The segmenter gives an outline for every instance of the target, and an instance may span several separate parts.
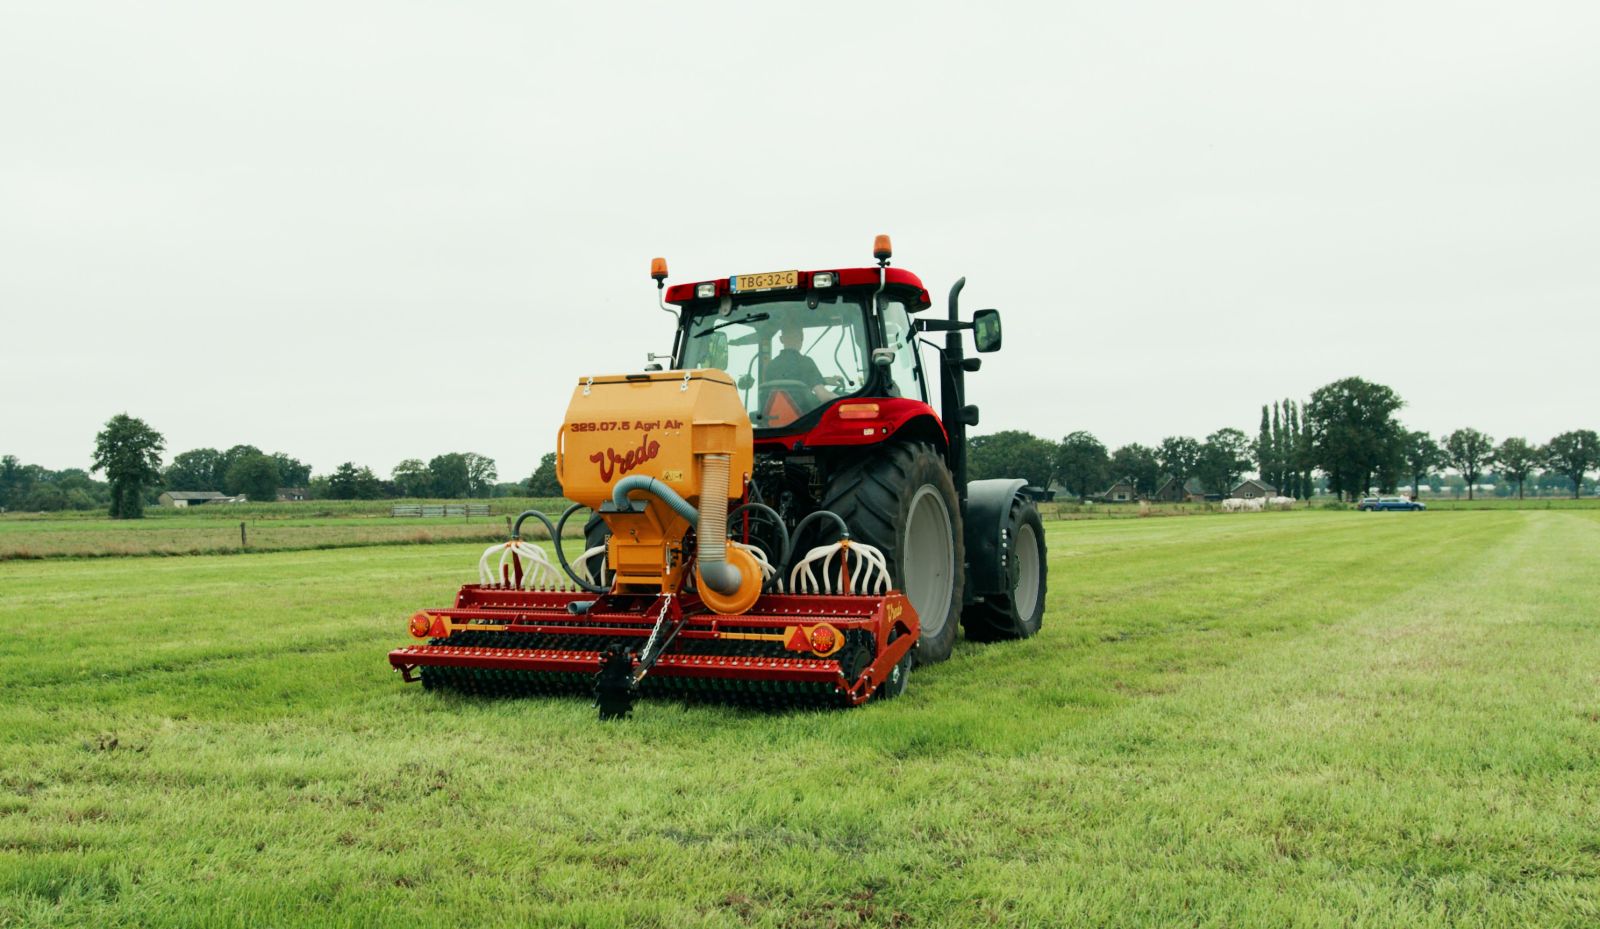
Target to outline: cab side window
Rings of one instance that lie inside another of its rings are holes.
[[[886,347],[894,352],[894,359],[887,369],[892,382],[888,392],[892,396],[927,401],[927,396],[919,376],[914,333],[909,314],[904,303],[894,298],[883,302],[883,315]]]

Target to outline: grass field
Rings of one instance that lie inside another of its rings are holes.
[[[531,505],[554,517],[560,515],[564,500],[503,498],[491,502],[491,517],[416,518],[388,516],[393,501],[322,501],[306,503],[203,507],[174,511],[152,510],[141,520],[110,520],[103,514],[0,515],[0,561],[20,559],[146,555],[165,556],[324,549],[382,545],[501,540],[507,536],[508,519]],[[581,513],[569,525],[569,534],[582,533]],[[245,540],[241,544],[240,523],[245,523]]]
[[[1042,634],[1029,642],[960,647],[950,663],[917,670],[906,699],[842,713],[770,714],[645,702],[630,722],[600,726],[581,700],[474,701],[404,688],[383,659],[414,608],[444,603],[472,572],[479,546],[469,543],[209,557],[0,562],[0,834],[0,926],[1307,926],[1596,926],[1600,908],[1600,510],[1495,510],[1408,515],[1321,511],[1180,519],[1050,522],[1050,607]]]

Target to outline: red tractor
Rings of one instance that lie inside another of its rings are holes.
[[[890,266],[890,239],[880,235],[874,246],[875,267],[746,274],[666,287],[666,261],[656,259],[651,272],[677,321],[671,369],[580,380],[563,429],[558,472],[573,504],[560,524],[584,506],[594,510],[576,568],[556,549],[575,590],[525,590],[540,551],[513,538],[498,573],[485,567],[482,584],[464,587],[453,610],[424,612],[413,618],[412,633],[431,642],[392,653],[393,665],[432,684],[496,693],[594,687],[604,717],[625,714],[650,677],[662,689],[733,697],[760,693],[762,703],[806,702],[805,694],[842,697],[847,704],[903,691],[911,665],[947,659],[961,627],[974,640],[1025,638],[1040,630],[1046,595],[1046,546],[1039,514],[1021,479],[967,480],[966,428],[978,424],[978,408],[966,403],[964,377],[982,364],[963,350],[968,329],[980,354],[1001,348],[1000,313],[988,308],[963,321],[958,306],[964,278],[950,289],[947,318],[924,316],[932,301],[917,275]],[[921,352],[921,333],[943,333],[943,347]],[[559,527],[537,515],[559,540]]]

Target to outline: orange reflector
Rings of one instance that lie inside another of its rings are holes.
[[[816,652],[825,653],[832,651],[836,641],[836,635],[833,627],[826,625],[821,625],[812,629],[810,636],[811,645]]]
[[[786,426],[800,418],[801,412],[784,390],[780,389],[773,392],[766,406],[764,426],[770,428]]]
[[[657,257],[651,260],[651,278],[659,282],[666,279],[668,275],[668,267],[665,257]]]
[[[852,419],[856,420],[877,418],[881,409],[877,403],[847,403],[837,406],[839,419]]]
[[[414,637],[421,638],[427,638],[433,620],[427,612],[418,612],[411,617],[409,626],[410,632]]]

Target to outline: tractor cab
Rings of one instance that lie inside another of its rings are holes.
[[[719,369],[731,375],[755,430],[769,437],[812,430],[837,401],[855,398],[898,398],[929,405],[931,389],[918,352],[913,314],[930,306],[928,294],[915,274],[885,265],[881,267],[746,274],[666,288],[665,301],[678,307],[679,322],[673,354],[674,369]]]

